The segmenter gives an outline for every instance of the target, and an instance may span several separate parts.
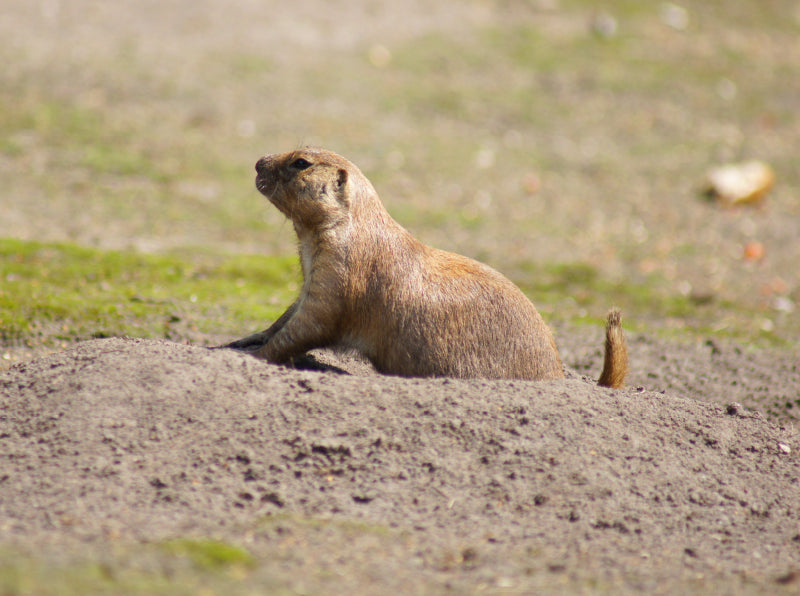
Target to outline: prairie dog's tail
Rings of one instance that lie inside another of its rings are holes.
[[[621,325],[621,314],[619,309],[613,308],[609,312],[607,317],[604,362],[602,372],[598,380],[598,385],[613,388],[621,388],[628,372],[628,359],[626,341]]]

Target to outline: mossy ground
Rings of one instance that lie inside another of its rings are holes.
[[[295,298],[301,281],[297,259],[293,256],[284,257],[224,254],[185,250],[149,255],[130,250],[105,250],[66,243],[44,243],[0,238],[0,340],[7,345],[46,346],[98,337],[125,336],[187,340],[242,335],[261,328],[276,318]],[[613,304],[624,309],[627,327],[632,331],[648,330],[655,310],[676,329],[701,334],[721,333],[741,339],[779,345],[786,343],[779,334],[758,328],[759,313],[748,306],[671,293],[656,274],[631,283],[606,280],[595,267],[587,264],[549,265],[528,262],[511,274],[551,322],[578,324],[601,324],[604,310]]]
[[[0,340],[7,344],[67,341],[113,336],[162,337],[180,339],[184,335],[235,333],[257,328],[276,318],[291,301],[299,286],[295,258],[199,254],[195,251],[165,254],[145,254],[129,251],[108,251],[69,244],[49,244],[0,238],[0,278],[4,282],[0,290]]]

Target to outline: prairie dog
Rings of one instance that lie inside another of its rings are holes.
[[[431,376],[532,379],[539,380],[564,378],[563,368],[551,331],[528,298],[509,280],[490,267],[469,258],[426,246],[393,220],[384,207],[371,183],[354,164],[334,153],[322,149],[308,148],[264,157],[256,163],[256,187],[292,222],[297,235],[304,282],[298,298],[271,327],[228,345],[233,348],[255,348],[255,356],[277,363],[287,363],[311,349],[325,347],[355,349],[368,359],[382,373],[409,376]],[[606,361],[609,370],[599,379],[602,385],[621,387],[627,368],[627,359],[618,310],[615,317],[609,316]]]

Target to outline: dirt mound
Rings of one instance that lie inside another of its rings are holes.
[[[796,434],[740,407],[707,403],[637,388],[620,391],[602,389],[573,373],[565,381],[541,382],[395,378],[377,375],[358,362],[321,355],[354,374],[285,369],[240,354],[152,340],[110,339],[85,342],[70,350],[23,363],[0,375],[0,506],[4,543],[32,549],[78,543],[100,550],[107,544],[143,543],[188,536],[212,536],[246,546],[263,565],[293,589],[334,592],[348,586],[364,593],[398,589],[553,589],[680,590],[695,584],[707,589],[723,582],[729,593],[797,588],[800,552],[800,442]]]

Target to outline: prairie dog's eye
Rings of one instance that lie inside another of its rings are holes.
[[[290,167],[297,170],[302,170],[306,169],[312,165],[310,162],[302,158],[298,158],[291,163]]]

